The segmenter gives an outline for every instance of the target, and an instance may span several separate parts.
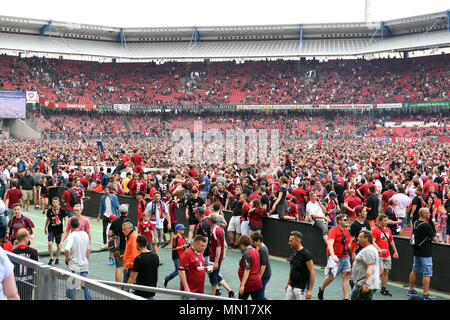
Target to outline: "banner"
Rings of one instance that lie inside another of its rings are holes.
[[[403,107],[450,107],[450,101],[431,101],[427,102],[415,102],[403,103]]]
[[[129,112],[130,110],[130,104],[114,104],[113,106],[115,111],[125,112]]]
[[[402,108],[402,103],[386,103],[384,104],[376,104],[376,108],[379,109],[387,109]]]
[[[39,98],[37,92],[35,91],[26,91],[26,103],[37,103],[39,102]]]
[[[54,108],[58,108],[77,109],[96,109],[97,106],[96,105],[88,104],[74,104],[58,103],[54,103],[39,97],[39,103],[47,107]]]
[[[362,141],[369,142],[405,142],[409,143],[414,142],[421,142],[427,140],[426,138],[420,137],[399,137],[379,136],[364,136]]]

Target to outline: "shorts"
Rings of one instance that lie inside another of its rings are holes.
[[[261,226],[253,226],[249,225],[249,229],[252,231],[262,230],[263,227]]]
[[[339,261],[338,263],[335,263],[331,256],[329,256],[327,262],[327,264],[325,268],[325,276],[330,276],[335,277],[340,273],[344,273],[350,270],[351,270],[350,256],[339,258],[341,257],[338,257]]]
[[[450,226],[447,226],[446,229],[446,235],[450,235]]]
[[[414,256],[414,260],[413,264],[412,271],[418,273],[422,273],[424,277],[432,277],[433,271],[433,266],[432,257],[424,257]]]
[[[114,254],[115,264],[116,268],[123,268],[123,261],[121,257],[119,256],[124,254],[122,253],[124,252],[116,252],[119,254]]]
[[[285,301],[286,300],[306,300],[306,294],[307,290],[306,289],[296,288],[291,287],[291,285],[289,285],[286,291]]]
[[[62,237],[62,233],[60,233],[48,232],[48,242],[55,242],[57,244],[61,243]],[[53,241],[54,240],[56,241]]]
[[[322,234],[322,236],[328,234],[328,224],[326,222],[319,220],[317,221],[315,221],[314,226],[320,230]]]
[[[155,228],[154,231],[154,235],[155,237],[153,243],[158,244],[162,243],[164,242],[163,237],[164,233],[164,229]]]
[[[22,190],[22,200],[26,201],[30,201],[33,200],[33,190]]]
[[[211,286],[218,286],[218,285],[223,279],[221,275],[220,274],[220,265],[221,267],[220,263],[217,270],[212,270],[214,271],[210,273],[209,276]]]
[[[169,232],[170,233],[176,233],[175,227],[177,223],[176,219],[175,221],[171,221],[171,228],[166,231],[165,233]]]
[[[241,224],[241,234],[244,235],[249,235],[249,221],[242,221]]]
[[[392,262],[391,256],[387,257],[379,257],[380,265],[380,270],[391,270]]]
[[[188,221],[189,226],[192,225],[196,225],[200,222],[195,218],[195,216],[190,215]]]
[[[241,233],[241,225],[240,216],[232,216],[229,221],[229,224],[227,230],[229,232],[235,232],[239,234]]]

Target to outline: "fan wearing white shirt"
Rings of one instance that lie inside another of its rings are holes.
[[[399,186],[398,189],[398,193],[395,194],[390,198],[396,200],[397,204],[395,208],[396,213],[397,211],[398,217],[402,222],[400,225],[400,227],[402,230],[406,223],[406,218],[408,209],[411,203],[411,199],[405,193],[405,189],[403,186]]]

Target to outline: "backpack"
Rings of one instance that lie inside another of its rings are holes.
[[[21,173],[25,171],[25,162],[22,160],[20,160],[17,165],[18,172]]]
[[[69,205],[72,207],[74,207],[77,203],[78,205],[79,201],[77,193],[70,190],[70,189],[68,191],[70,192],[70,196]]]

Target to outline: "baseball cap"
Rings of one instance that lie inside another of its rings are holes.
[[[5,237],[7,229],[7,225],[8,223],[5,217],[1,216],[0,217],[0,238],[3,239]]]
[[[337,197],[337,194],[336,193],[332,191],[332,192],[329,193],[330,198],[332,196]]]
[[[217,223],[218,219],[217,215],[213,213],[212,213],[208,215],[207,218],[208,219],[212,221],[213,223]]]
[[[183,224],[178,224],[175,226],[175,230],[184,230],[185,228]]]
[[[194,213],[199,212],[197,213],[204,214],[205,214],[205,209],[201,207],[196,208],[194,209]]]
[[[128,212],[129,205],[127,204],[121,204],[119,207],[119,213],[124,213]]]

